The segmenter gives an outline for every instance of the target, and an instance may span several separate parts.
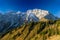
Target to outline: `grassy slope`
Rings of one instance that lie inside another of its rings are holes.
[[[2,36],[4,37],[0,37],[0,40],[51,40],[55,38],[58,39],[60,36],[60,20],[53,21],[49,20],[51,21],[41,22],[43,21],[37,22],[30,22],[29,24],[25,24],[20,27],[17,28],[12,30],[13,31],[11,31],[6,34]],[[56,35],[58,35],[58,38],[56,38]]]

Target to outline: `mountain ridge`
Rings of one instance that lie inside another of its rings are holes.
[[[51,19],[52,23],[50,22],[52,25],[54,20],[55,21],[59,18],[57,18],[53,15],[51,14],[47,11],[39,9],[34,9],[32,10],[27,10],[27,12],[23,12],[23,13],[19,11],[17,12],[15,12],[11,11],[13,12],[8,12],[5,14],[0,14],[1,15],[0,18],[1,19],[0,22],[0,36],[2,37],[7,33],[8,33],[14,29],[21,27],[21,25],[25,25],[24,24],[28,26],[27,23],[28,25],[31,21],[32,22],[31,24],[31,25],[35,26],[33,25],[36,23],[37,23],[41,24],[39,23],[41,20],[42,24],[46,25],[44,24],[47,24],[44,22],[49,22]],[[35,27],[32,27],[33,26],[30,27],[30,25],[29,25],[30,29],[28,27],[26,27],[30,30],[29,31],[34,30],[30,28],[33,28]],[[38,24],[37,25],[39,28]],[[33,23],[34,22],[34,24],[32,24]],[[49,24],[48,23],[48,25],[49,25]],[[43,26],[43,28],[44,28],[44,27]],[[24,27],[24,29],[25,29],[25,28]],[[37,28],[35,28],[35,29],[36,29]],[[24,31],[24,30],[23,29],[23,31]],[[20,34],[19,33],[19,35],[20,35]],[[30,35],[31,35],[31,34],[30,33]]]
[[[25,23],[25,22],[29,22],[32,21],[36,22],[41,21],[39,20],[44,18],[43,22],[45,19],[50,20],[56,20],[57,18],[48,12],[49,11],[38,9],[34,9],[32,10],[27,10],[27,12],[19,12],[21,11],[16,12],[10,11],[5,14],[1,14],[0,12],[0,31],[1,31],[6,28],[3,27],[7,24],[9,24],[5,27],[7,27],[7,29],[13,28],[21,25]]]

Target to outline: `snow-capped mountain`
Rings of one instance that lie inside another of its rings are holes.
[[[0,32],[5,32],[10,29],[17,27],[23,24],[24,23],[26,22],[24,21],[31,22],[29,21],[34,21],[35,22],[40,21],[41,18],[45,18],[51,20],[55,20],[56,18],[56,17],[52,15],[52,14],[45,10],[38,9],[34,9],[32,10],[27,10],[27,12],[19,12],[21,11],[16,12],[10,11],[4,14],[1,14],[0,12]]]
[[[49,12],[44,10],[38,9],[34,9],[32,10],[28,10],[27,13],[28,17],[31,12],[33,14],[40,19],[49,14]]]
[[[35,9],[31,10],[27,10],[26,14],[27,12],[27,17],[26,17],[28,21],[29,16],[33,17],[29,14],[35,15],[33,16],[37,16],[34,18],[38,18],[38,20],[43,19],[41,18],[45,18],[49,20],[56,20],[57,18],[49,12],[45,10],[38,9]],[[35,20],[33,18],[29,19],[32,20],[32,19]]]

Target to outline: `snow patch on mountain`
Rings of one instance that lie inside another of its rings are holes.
[[[27,12],[27,17],[32,13],[33,14],[40,19],[44,17],[49,14],[49,12],[45,10],[38,9],[35,9],[31,10],[27,10],[26,14]]]

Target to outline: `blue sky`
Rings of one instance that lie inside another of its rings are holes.
[[[60,17],[60,0],[0,0],[0,11],[4,11],[3,12],[11,10],[17,11],[21,10],[20,11],[24,12],[28,10],[28,9],[32,9],[36,8],[44,10],[47,10],[54,14],[56,16]]]

